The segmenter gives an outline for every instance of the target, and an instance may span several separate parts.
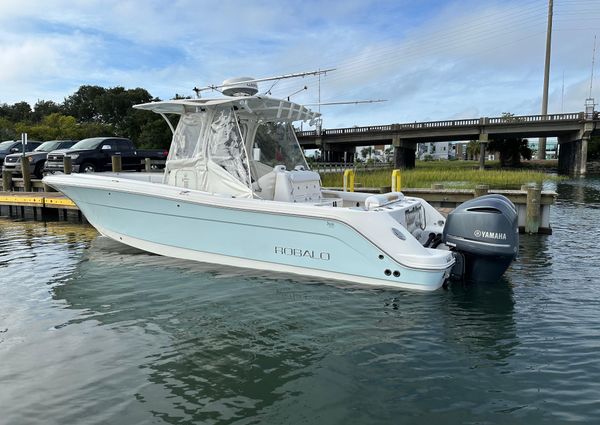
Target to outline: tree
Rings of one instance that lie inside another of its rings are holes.
[[[528,145],[528,140],[526,139],[515,137],[510,138],[498,138],[491,140],[487,147],[488,151],[495,151],[499,152],[500,158],[500,163],[502,167],[518,167],[521,163],[521,157],[528,160],[532,159],[532,152]],[[511,122],[520,120],[513,113],[507,112],[503,112],[502,117],[504,121]]]
[[[152,101],[153,99],[149,92],[142,88],[130,89],[127,90],[122,87],[115,87],[107,90],[96,98],[94,102],[100,117],[101,122],[107,123],[112,125],[120,132],[133,137],[134,132],[139,134],[140,128],[142,123],[148,120],[148,116],[154,118],[152,113],[146,111],[134,110],[133,106],[137,104],[146,103]],[[140,116],[145,118],[140,119]]]
[[[42,123],[34,124],[23,122],[15,124],[15,134],[28,133],[29,138],[42,141],[66,139],[70,139],[77,140],[90,137],[109,136],[115,136],[114,130],[108,125],[97,123],[78,123],[74,117],[63,115],[59,113],[53,113],[43,118]]]
[[[74,116],[79,123],[94,123],[112,128],[111,133],[130,138],[135,141],[141,136],[144,127],[158,118],[153,112],[133,109],[133,105],[150,102],[155,100],[149,92],[143,88],[127,89],[123,87],[115,87],[106,89],[98,86],[82,86],[72,95],[64,99],[64,109],[68,114]],[[162,144],[162,137],[159,141],[153,141],[152,144]],[[144,140],[148,141],[147,133]]]
[[[490,151],[495,151],[499,152],[500,158],[500,163],[502,167],[518,167],[521,163],[521,157],[528,160],[532,159],[532,152],[528,145],[528,140],[521,138],[497,138],[489,142],[487,149]]]
[[[467,155],[467,159],[471,159],[472,160],[476,158],[480,153],[480,142],[475,140],[471,140],[467,145],[466,150]]]
[[[394,155],[394,149],[393,147],[389,147],[384,150],[384,160],[385,162],[389,162],[393,161]]]
[[[588,157],[587,155],[588,160],[599,160],[600,158],[600,137],[598,136],[593,136],[588,146]]]
[[[62,139],[77,139],[79,135],[79,130],[75,117],[62,115],[58,113],[53,113],[43,118],[42,122],[37,124],[30,124],[26,122],[20,122],[15,125],[15,129],[17,133],[28,133],[29,138],[42,141]]]
[[[3,117],[13,122],[14,123],[20,121],[29,121],[31,117],[32,110],[30,105],[26,102],[19,102],[11,105],[4,104],[0,105],[0,117]]]
[[[139,148],[145,148],[168,149],[172,138],[172,133],[169,127],[162,117],[157,116],[153,119],[148,121],[142,125],[139,136],[136,141]],[[172,123],[175,127],[177,123],[171,120]]]
[[[14,128],[14,124],[6,118],[0,117],[0,141],[1,141],[9,139],[15,139],[16,134],[15,133]]]
[[[362,149],[361,150],[361,156],[366,159],[370,159],[372,156],[373,151],[373,147],[371,146],[369,146]]]
[[[100,121],[100,115],[95,104],[96,98],[105,93],[106,89],[98,86],[84,85],[79,88],[75,93],[64,100],[63,107],[65,113],[76,118],[78,122],[84,122]]]
[[[31,118],[33,122],[37,123],[42,122],[43,118],[53,113],[61,113],[61,106],[52,101],[38,100],[35,105],[32,113]]]

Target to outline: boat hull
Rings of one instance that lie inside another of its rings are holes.
[[[134,247],[161,255],[224,265],[298,274],[383,287],[435,290],[443,284],[449,269],[429,270],[406,267],[393,260],[374,244],[346,223],[332,219],[259,211],[213,205],[127,191],[69,186],[54,184],[77,204],[90,223],[106,236]]]

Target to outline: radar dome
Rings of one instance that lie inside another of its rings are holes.
[[[222,91],[223,94],[229,96],[250,96],[255,95],[258,91],[258,86],[252,77],[239,77],[227,79],[223,82],[223,86],[225,86]]]

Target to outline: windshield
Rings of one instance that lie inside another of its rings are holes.
[[[5,151],[9,149],[14,143],[14,141],[5,141],[1,143],[0,144],[0,151]]]
[[[252,156],[254,162],[258,162],[271,168],[277,165],[285,165],[288,170],[293,170],[296,166],[300,165],[308,169],[306,162],[291,125],[287,123],[278,124],[274,123],[264,123],[258,127],[254,141]],[[260,175],[255,177],[259,179]]]
[[[49,141],[43,143],[35,149],[34,150],[34,151],[39,152],[49,152],[58,148],[61,142],[59,141]]]
[[[90,139],[85,139],[78,142],[74,145],[72,147],[73,150],[80,149],[94,149],[100,145],[100,144],[106,140],[105,138],[88,138]]]

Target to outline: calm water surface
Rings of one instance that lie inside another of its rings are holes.
[[[600,178],[587,178],[558,184],[559,201],[552,211],[553,236],[522,236],[520,257],[503,280],[492,285],[460,286],[427,294],[353,288],[289,276],[229,269],[149,255],[102,238],[90,227],[59,223],[16,222],[0,218],[0,424],[359,424],[477,424],[600,423]]]

